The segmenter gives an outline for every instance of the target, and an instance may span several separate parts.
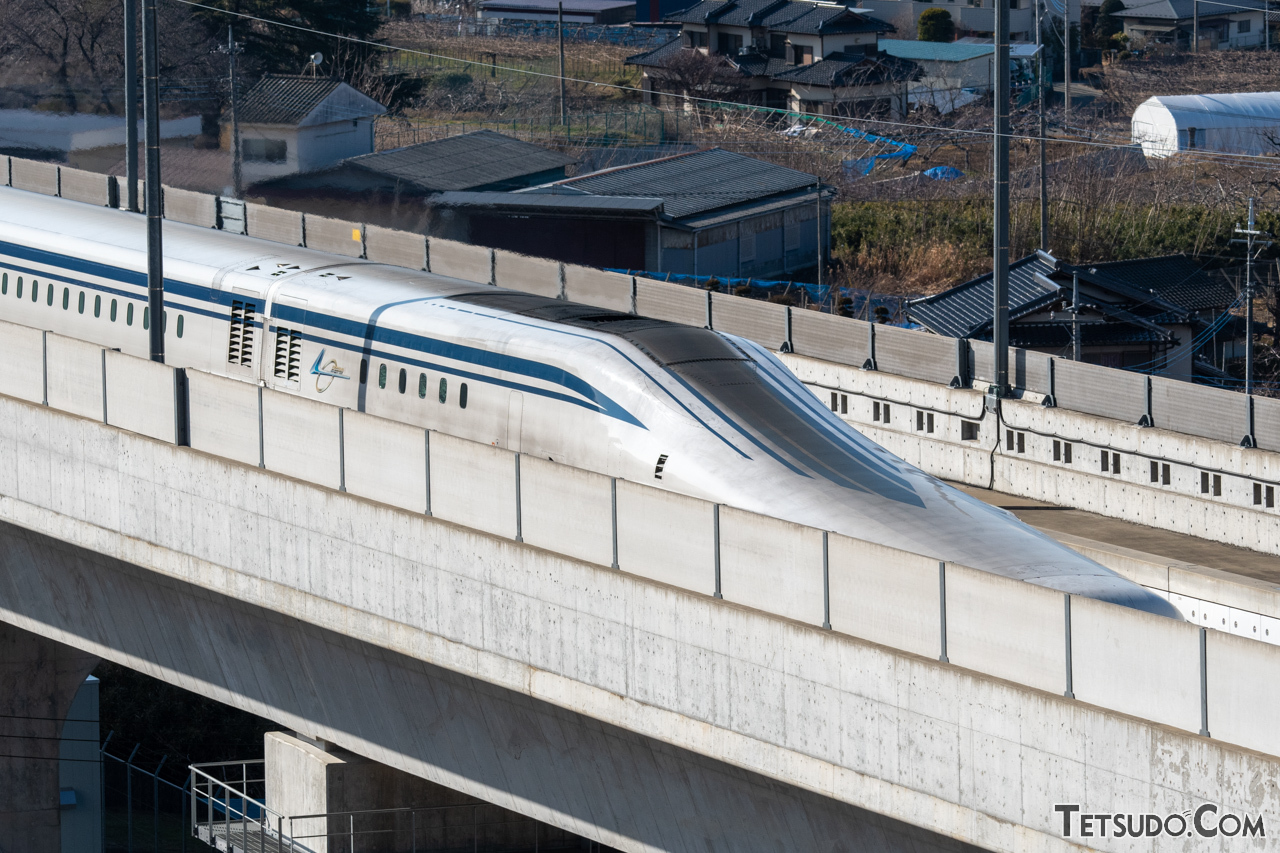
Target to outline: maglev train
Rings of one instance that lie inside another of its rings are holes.
[[[1169,602],[1054,541],[1004,511],[972,498],[904,462],[839,420],[765,348],[740,337],[167,221],[164,228],[166,311],[164,316],[167,363],[250,381],[294,394],[964,565],[1063,591],[1181,619]],[[0,187],[0,318],[145,356],[149,353],[144,216]]]

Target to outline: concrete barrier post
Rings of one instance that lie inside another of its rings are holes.
[[[344,416],[345,408],[339,406],[338,413],[338,449],[339,453],[338,457],[339,467],[339,491],[346,492],[345,441],[345,420]]]
[[[1065,656],[1065,686],[1064,697],[1074,699],[1072,657],[1071,594],[1064,593]]]
[[[876,323],[872,322],[868,324],[868,356],[861,368],[871,370],[877,370],[876,355]]]
[[[257,415],[258,437],[258,446],[259,458],[258,467],[265,469],[265,445],[263,417],[263,388],[260,384],[257,388]]]
[[[713,507],[713,533],[714,555],[714,597],[722,600],[721,567],[720,505],[716,503]]]
[[[831,630],[830,611],[830,591],[829,568],[829,534],[825,529],[822,533],[823,591],[823,610],[824,614],[823,629]]]
[[[425,502],[426,504],[425,515],[429,517],[432,516],[431,483],[431,459],[430,430],[424,430],[425,482]]]
[[[517,452],[513,454],[514,460],[515,492],[515,541],[523,543],[522,508],[521,471],[520,466],[520,454]]]
[[[611,568],[619,570],[618,527],[617,498],[617,478],[611,478],[611,518],[612,550],[612,559]]]
[[[1208,707],[1207,651],[1207,628],[1202,625],[1199,629],[1199,675],[1201,706],[1201,725],[1199,734],[1204,737],[1210,737]]]
[[[946,575],[946,563],[940,560],[938,566],[939,588],[940,645],[939,661],[949,663],[947,651],[947,616]]]

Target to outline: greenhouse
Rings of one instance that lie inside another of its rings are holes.
[[[1135,109],[1132,120],[1132,142],[1141,145],[1146,156],[1159,158],[1170,156],[1180,151],[1198,150],[1247,155],[1280,155],[1280,92],[1245,93],[1151,97]]]

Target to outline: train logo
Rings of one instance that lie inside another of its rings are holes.
[[[311,368],[310,373],[317,376],[316,389],[318,393],[324,393],[330,386],[335,378],[350,379],[334,359],[330,359],[327,363],[323,363],[326,350],[322,349]]]

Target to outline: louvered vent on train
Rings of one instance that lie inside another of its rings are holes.
[[[275,344],[274,365],[274,373],[275,377],[292,381],[298,380],[300,369],[301,332],[280,327],[277,331]]]
[[[228,352],[228,363],[248,366],[252,364],[253,348],[253,334],[256,310],[256,303],[233,300],[231,313]]]

